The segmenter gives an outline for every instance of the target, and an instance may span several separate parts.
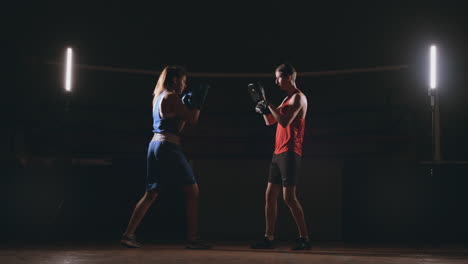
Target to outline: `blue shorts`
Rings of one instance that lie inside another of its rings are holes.
[[[151,141],[149,144],[147,156],[147,166],[146,189],[148,191],[166,186],[180,186],[196,184],[197,180],[189,163],[180,146],[171,142],[163,141]]]

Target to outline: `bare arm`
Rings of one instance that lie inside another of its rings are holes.
[[[275,108],[273,105],[269,104],[268,107],[271,112],[271,116],[282,126],[285,127],[289,125],[295,118],[299,112],[305,104],[305,97],[299,93],[298,94],[294,94],[291,98],[289,102],[290,107],[287,110],[285,114],[281,114],[278,108]]]
[[[277,121],[271,113],[267,115],[263,115],[266,125],[270,126],[276,124],[277,122]],[[285,98],[278,107],[273,106],[274,105],[270,104],[271,106],[271,107],[275,107],[277,109],[279,109],[286,100],[286,98]]]
[[[274,118],[272,114],[267,114],[269,115],[263,115],[263,117],[265,121],[266,125],[270,126],[275,124],[276,123],[277,123],[276,119]]]
[[[180,98],[177,94],[173,93],[168,93],[167,95],[161,103],[161,111],[164,118],[175,116],[184,121],[191,124],[196,124],[199,118],[200,110],[195,108],[193,109],[188,108],[187,106],[183,104]]]

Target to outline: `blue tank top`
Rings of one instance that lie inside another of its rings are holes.
[[[169,132],[178,135],[179,133],[179,121],[178,119],[174,117],[168,118],[161,118],[159,114],[159,111],[161,103],[163,96],[166,91],[164,91],[158,95],[157,99],[153,108],[153,132],[156,133]]]

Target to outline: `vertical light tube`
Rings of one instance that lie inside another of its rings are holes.
[[[430,47],[430,89],[436,89],[437,87],[437,52],[435,44]]]
[[[69,92],[72,90],[72,50],[71,48],[67,48],[66,57],[66,66],[65,73],[66,71],[65,82],[65,90]]]

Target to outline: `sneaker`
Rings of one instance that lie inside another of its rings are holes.
[[[212,245],[210,245],[205,242],[204,241],[197,238],[198,239],[187,241],[185,243],[185,247],[188,249],[200,249],[202,250],[207,249],[211,249],[212,247]]]
[[[134,235],[123,235],[121,240],[120,243],[120,244],[129,248],[139,248],[142,246],[136,240],[136,236]]]
[[[254,244],[251,245],[251,248],[254,249],[275,249],[274,240],[267,239],[269,238],[265,236],[263,240]]]
[[[310,240],[306,238],[302,237],[300,237],[296,239],[296,241],[295,246],[291,249],[294,250],[307,250],[311,248]]]

